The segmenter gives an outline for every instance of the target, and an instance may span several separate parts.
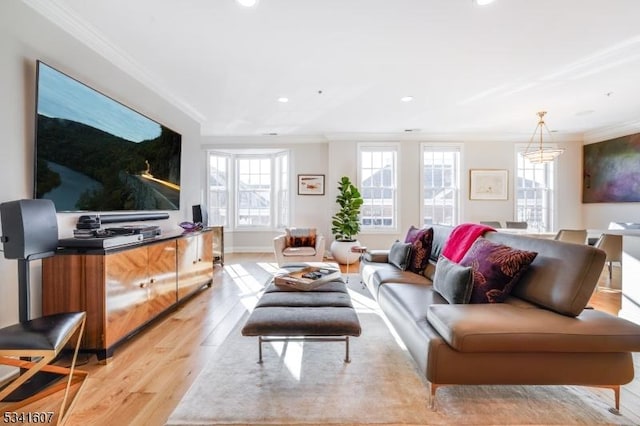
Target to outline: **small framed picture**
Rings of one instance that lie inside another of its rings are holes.
[[[300,174],[298,177],[298,195],[325,195],[325,175]]]
[[[469,200],[508,200],[508,170],[491,170],[471,169],[470,173]]]

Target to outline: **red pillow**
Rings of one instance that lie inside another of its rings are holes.
[[[433,228],[424,228],[420,229],[412,226],[409,229],[405,239],[405,243],[410,243],[412,246],[411,254],[408,265],[406,270],[416,273],[421,274],[423,273],[428,263],[431,253],[433,238]]]

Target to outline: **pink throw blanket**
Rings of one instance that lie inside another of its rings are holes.
[[[468,250],[478,237],[482,236],[485,232],[492,231],[496,231],[493,228],[485,225],[470,223],[465,223],[457,226],[453,229],[443,248],[442,255],[454,262],[458,263],[464,256]]]

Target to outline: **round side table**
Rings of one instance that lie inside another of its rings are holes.
[[[367,252],[367,247],[363,246],[354,246],[352,247],[351,248],[351,252],[355,253],[359,253],[359,262],[362,258],[363,254]],[[349,281],[349,263],[347,262],[346,268],[346,272],[347,276],[346,279],[346,283],[350,282]],[[360,280],[361,284],[363,284],[363,288],[364,286],[362,280]]]

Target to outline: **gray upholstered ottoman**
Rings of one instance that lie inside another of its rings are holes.
[[[360,336],[361,330],[359,321],[344,282],[340,280],[326,283],[310,291],[301,291],[283,286],[278,286],[271,282],[268,286],[242,329],[242,336],[258,336],[259,350],[259,362],[262,363],[262,343],[277,341],[344,341],[346,346],[345,362],[350,362],[349,347],[349,336]]]

